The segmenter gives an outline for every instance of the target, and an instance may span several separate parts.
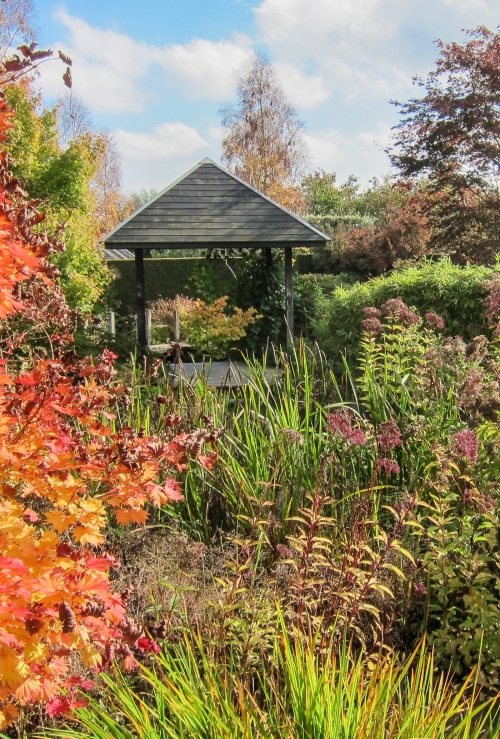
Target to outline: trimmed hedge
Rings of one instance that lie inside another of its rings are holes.
[[[429,261],[420,266],[414,266],[349,287],[339,287],[330,296],[322,295],[316,303],[316,317],[313,323],[314,335],[320,346],[328,355],[337,358],[340,352],[345,353],[348,362],[352,363],[356,358],[362,331],[363,309],[369,306],[379,307],[389,299],[400,297],[422,316],[427,312],[435,312],[445,320],[445,335],[461,335],[466,341],[477,335],[489,333],[484,314],[483,302],[486,295],[481,283],[495,272],[500,272],[500,262],[493,268],[478,266],[455,266],[447,258],[439,261]]]
[[[180,294],[195,298],[207,299],[205,292],[201,289],[197,289],[194,278],[200,273],[200,268],[205,274],[204,278],[210,282],[210,287],[219,297],[227,294],[233,288],[234,278],[231,272],[223,262],[218,262],[197,258],[153,259],[144,259],[145,271],[146,304],[160,298],[170,299]],[[114,276],[112,290],[113,296],[112,300],[114,308],[122,315],[135,314],[136,307],[135,262],[131,260],[109,260],[107,263]],[[235,264],[231,267],[235,271]]]
[[[194,298],[199,298],[211,303],[215,298],[234,293],[235,279],[231,271],[223,261],[210,260],[203,257],[184,258],[153,258],[144,260],[145,274],[146,303],[152,302],[159,298],[173,298],[179,294]],[[135,260],[108,260],[107,264],[113,274],[112,301],[113,307],[122,315],[136,314]],[[299,253],[294,255],[294,272],[301,274],[310,271],[312,264],[312,255]],[[242,260],[236,257],[230,260],[231,269],[237,274]]]

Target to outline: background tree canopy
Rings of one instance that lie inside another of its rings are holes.
[[[455,252],[461,261],[490,262],[500,245],[500,28],[496,32],[480,27],[467,33],[469,39],[463,44],[438,42],[440,52],[435,68],[425,80],[417,78],[416,83],[424,88],[425,94],[404,104],[397,103],[403,118],[396,129],[395,145],[389,151],[392,162],[405,177],[417,180],[425,176],[427,197],[423,205],[432,226],[432,244],[437,248]]]

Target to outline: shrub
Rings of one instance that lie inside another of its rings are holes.
[[[113,354],[106,350],[95,364],[89,357],[81,360],[67,346],[72,343],[72,315],[57,283],[47,257],[61,246],[37,228],[44,218],[29,201],[8,169],[5,153],[0,159],[0,431],[0,730],[15,720],[22,706],[46,703],[46,713],[55,717],[83,703],[77,691],[90,685],[83,677],[85,671],[103,669],[118,656],[125,670],[138,666],[132,650],[150,651],[154,646],[141,629],[126,618],[126,599],[113,590],[109,573],[118,563],[104,548],[108,515],[119,524],[146,523],[150,506],[157,507],[182,498],[177,472],[185,467],[188,453],[199,454],[206,438],[203,433],[194,443],[179,433],[180,417],[173,419],[161,439],[119,424],[119,414],[126,408],[129,395],[123,385],[114,381]],[[8,131],[10,113],[0,98],[0,138]],[[35,349],[28,337],[45,333],[46,346]]]
[[[181,336],[185,339],[196,353],[206,353],[214,359],[219,359],[225,357],[231,345],[246,335],[245,329],[259,318],[254,307],[244,311],[239,308],[235,308],[233,313],[227,314],[227,296],[220,297],[212,303],[208,304],[201,300],[193,300],[180,295],[173,300],[159,300],[152,304],[152,319],[161,321],[167,330],[165,323],[172,327],[174,310],[179,312]]]
[[[408,267],[385,277],[380,277],[349,287],[338,288],[332,296],[320,298],[316,310],[316,319],[313,323],[316,339],[327,354],[338,360],[340,352],[345,352],[348,362],[352,364],[357,355],[362,331],[363,309],[370,306],[379,307],[389,299],[400,297],[422,315],[428,312],[435,312],[443,318],[445,323],[445,334],[449,336],[460,335],[466,340],[482,333],[489,333],[483,307],[486,291],[482,284],[485,279],[500,271],[500,263],[493,268],[469,265],[465,267],[452,265],[448,258],[436,262],[428,261],[419,266]]]

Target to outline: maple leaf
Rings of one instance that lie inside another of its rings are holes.
[[[149,517],[149,513],[143,509],[120,509],[116,511],[116,518],[118,523],[123,525],[127,525],[133,523],[143,524],[147,521]]]
[[[135,645],[138,650],[144,653],[154,652],[156,654],[160,653],[161,649],[157,643],[157,642],[147,637],[142,637],[137,640]]]
[[[20,713],[18,708],[13,704],[4,705],[0,711],[0,728],[4,729],[11,725],[19,716]]]
[[[89,702],[85,699],[76,700],[66,695],[60,695],[51,699],[46,705],[45,712],[49,717],[54,718],[68,714],[77,707],[86,707]]]
[[[85,664],[95,669],[96,669],[101,665],[102,661],[102,654],[92,645],[90,645],[85,647],[82,651],[82,657]]]
[[[165,481],[164,486],[164,491],[170,501],[179,501],[183,500],[182,487],[181,483],[173,479],[170,478]]]
[[[41,679],[37,676],[30,676],[20,684],[15,691],[15,695],[21,705],[38,702],[43,698],[43,688]]]
[[[64,513],[63,511],[54,510],[46,513],[45,516],[46,522],[52,526],[59,533],[63,533],[78,521],[77,516],[73,514]]]
[[[83,545],[88,544],[92,546],[97,546],[105,542],[103,534],[94,526],[77,526],[73,532],[73,539]]]
[[[218,458],[216,452],[208,456],[201,455],[197,455],[197,458],[201,465],[207,469],[210,470],[214,468]]]

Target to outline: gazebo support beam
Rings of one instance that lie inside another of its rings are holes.
[[[144,253],[143,249],[135,249],[136,296],[137,304],[137,338],[140,349],[145,350],[147,346],[146,315],[145,300],[145,284],[144,261]]]
[[[290,346],[293,344],[294,332],[293,301],[293,274],[292,247],[285,247],[285,289],[286,311],[285,315],[287,327],[287,345]]]

